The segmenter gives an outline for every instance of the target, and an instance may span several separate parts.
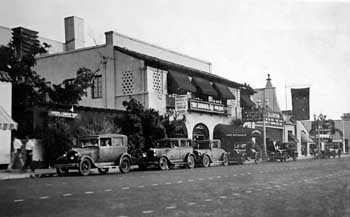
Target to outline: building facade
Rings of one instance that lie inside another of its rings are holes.
[[[65,31],[66,43],[55,42],[55,49],[50,50],[48,54],[38,57],[34,70],[52,84],[59,84],[75,77],[78,69],[84,67],[96,72],[93,86],[87,90],[86,96],[80,101],[79,106],[105,109],[124,110],[123,102],[133,98],[142,103],[145,108],[153,108],[163,115],[169,115],[174,119],[183,120],[186,133],[189,138],[212,139],[215,126],[219,124],[231,124],[233,120],[240,120],[242,116],[242,107],[249,107],[250,96],[252,92],[248,86],[237,83],[211,73],[211,63],[154,45],[111,31],[105,33],[106,40],[105,44],[89,47],[84,47],[84,24],[82,19],[77,17],[67,17],[65,21]],[[45,39],[39,38],[42,42],[51,43]]]

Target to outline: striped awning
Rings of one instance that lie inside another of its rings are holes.
[[[1,105],[0,108],[0,129],[3,130],[10,130],[17,129],[18,125],[10,116],[4,109]]]

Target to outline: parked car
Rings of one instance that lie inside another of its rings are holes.
[[[184,166],[188,168],[194,168],[195,164],[195,157],[193,153],[192,140],[185,138],[169,138],[165,139],[162,139],[155,142],[155,147],[150,149],[145,153],[143,153],[143,158],[140,160],[139,165],[140,168],[144,169],[151,165],[159,167],[159,169],[164,170],[171,169],[177,166]]]
[[[269,161],[274,161],[278,160],[282,162],[286,161],[288,159],[288,155],[286,149],[280,149],[278,145],[277,144],[275,145],[271,142],[270,142],[266,144],[266,146],[267,156]]]
[[[277,146],[283,157],[284,162],[285,161],[290,158],[294,160],[295,161],[297,159],[298,155],[297,148],[297,144],[292,142],[288,142],[284,143],[278,143]]]
[[[332,157],[335,158],[339,153],[337,152],[341,151],[338,144],[334,143],[330,143],[332,142],[325,144],[325,149],[321,151],[321,155],[322,154],[324,158],[328,158]]]
[[[213,163],[220,163],[225,166],[227,166],[229,162],[227,154],[225,150],[221,148],[221,141],[219,140],[198,140],[196,141],[195,141],[193,146],[194,148],[194,153],[196,158],[196,164],[204,167],[208,167]]]
[[[245,161],[253,159],[255,162],[256,163],[257,163],[258,157],[258,152],[257,152],[252,148],[253,144],[250,142],[237,142],[235,143],[226,143],[222,145],[222,148],[227,152],[228,160],[229,158],[229,163],[234,163],[243,164]]]
[[[64,173],[68,174],[69,170],[78,170],[80,174],[85,176],[90,174],[92,168],[97,168],[100,173],[104,174],[108,172],[110,168],[115,168],[119,166],[119,170],[123,173],[129,172],[132,161],[131,156],[127,153],[128,147],[128,143],[127,136],[120,134],[103,134],[99,135],[94,135],[80,138],[75,146],[60,157],[54,162],[54,166],[58,174],[61,175]]]

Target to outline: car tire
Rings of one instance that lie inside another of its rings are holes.
[[[169,168],[168,163],[168,159],[167,161],[166,157],[161,157],[158,162],[159,169],[162,170],[168,170]]]
[[[107,174],[109,170],[109,168],[98,168],[98,172],[101,174]]]
[[[65,168],[56,168],[56,173],[57,171],[58,176],[62,176],[70,174],[69,173],[69,169]]]
[[[84,176],[86,176],[90,174],[91,166],[91,164],[89,160],[85,158],[86,159],[81,160],[79,164],[79,173]]]
[[[228,166],[229,162],[229,160],[226,154],[224,154],[223,157],[223,166]]]
[[[186,159],[186,167],[189,169],[193,169],[195,166],[195,160],[193,156],[192,155],[188,155]]]
[[[210,159],[208,155],[203,155],[202,159],[202,163],[201,161],[203,167],[209,167],[210,165]]]
[[[130,170],[131,163],[128,157],[123,157],[120,163],[119,168],[119,169],[121,173],[128,173]]]

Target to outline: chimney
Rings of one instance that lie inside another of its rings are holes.
[[[81,18],[74,16],[70,16],[72,17],[66,17],[64,21],[65,21],[65,39],[66,51],[82,48],[84,47],[84,20]]]
[[[114,43],[114,35],[113,37],[114,33],[113,31],[108,31],[110,32],[105,32],[106,44],[109,45],[113,45]]]

